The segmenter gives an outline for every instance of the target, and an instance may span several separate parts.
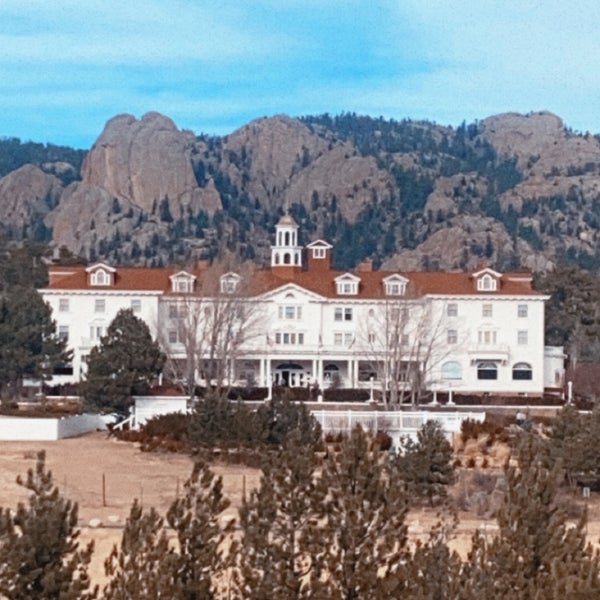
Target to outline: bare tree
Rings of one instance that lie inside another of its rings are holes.
[[[443,316],[430,299],[414,295],[406,297],[390,298],[371,307],[362,329],[359,333],[359,345],[366,359],[361,370],[363,374],[374,378],[380,385],[385,403],[394,406],[401,404],[409,398],[412,404],[416,404],[427,388],[434,383],[433,374],[449,351],[448,341],[454,344],[460,343],[458,330],[452,330],[456,335],[456,340],[448,340],[448,331],[444,326]]]
[[[235,376],[235,365],[244,352],[256,345],[260,333],[261,309],[253,294],[253,269],[248,265],[233,265],[222,261],[193,274],[194,280],[188,292],[175,294],[169,302],[162,320],[159,337],[167,355],[166,371],[170,378],[181,383],[189,396],[193,397],[196,385],[201,382],[213,387],[218,394],[228,393]]]

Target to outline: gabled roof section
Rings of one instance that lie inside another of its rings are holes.
[[[485,268],[479,270],[479,271],[472,273],[472,277],[476,279],[484,275],[484,274],[488,274],[497,279],[501,278],[503,274],[494,270],[489,267],[485,267]]]
[[[185,270],[181,270],[169,276],[169,279],[172,281],[176,279],[180,279],[193,280],[197,279],[195,275]]]
[[[91,287],[110,287],[113,285],[116,273],[116,269],[105,263],[101,262],[86,268],[86,271],[88,275],[88,281]]]
[[[407,284],[410,280],[398,273],[393,273],[383,278],[382,281],[385,283],[402,283]]]
[[[102,262],[98,262],[85,268],[86,273],[91,273],[97,270],[101,269],[107,272],[111,273],[115,273],[116,271],[117,270],[106,263]]]
[[[289,282],[259,295],[259,298],[269,300],[279,296],[283,298],[288,294],[292,293],[292,294],[303,297],[307,297],[313,300],[322,300],[326,297],[295,283]]]
[[[333,248],[333,246],[327,242],[321,239],[319,239],[312,242],[305,247],[311,249],[316,248],[320,248],[329,249]]]
[[[359,283],[361,280],[361,278],[354,274],[349,272],[346,272],[334,278],[335,283],[350,282]]]

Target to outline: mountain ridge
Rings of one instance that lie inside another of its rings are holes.
[[[65,249],[90,261],[105,260],[114,264],[184,264],[228,252],[264,264],[268,259],[273,225],[286,209],[299,221],[304,243],[321,236],[335,245],[335,266],[349,269],[368,257],[377,265],[403,270],[472,268],[483,259],[500,270],[522,268],[543,272],[561,263],[574,263],[597,272],[600,267],[600,143],[597,136],[571,132],[557,115],[543,111],[526,114],[505,113],[454,128],[421,121],[377,119],[348,113],[297,118],[281,115],[256,119],[225,136],[198,135],[178,128],[169,117],[153,112],[138,118],[125,114],[111,118],[85,157],[70,148],[36,148],[35,160],[20,165],[0,177],[0,234],[15,241],[37,239]]]

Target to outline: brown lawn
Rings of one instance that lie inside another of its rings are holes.
[[[134,497],[140,499],[145,507],[155,507],[163,516],[176,495],[183,493],[183,486],[191,471],[192,459],[186,455],[142,453],[135,444],[117,441],[100,432],[76,438],[50,442],[0,442],[0,506],[13,507],[21,500],[26,500],[28,495],[14,480],[34,465],[37,451],[44,449],[47,455],[46,465],[52,470],[55,482],[65,495],[79,504],[79,516],[83,542],[93,538],[96,544],[91,570],[92,581],[102,584],[104,577],[104,561],[114,545],[119,543],[122,530]],[[242,466],[218,464],[213,466],[213,470],[223,477],[225,494],[233,503],[222,519],[235,518],[236,508],[240,505],[244,483],[248,491],[259,483],[259,471]],[[463,512],[451,546],[465,556],[470,546],[470,539],[475,529],[483,527],[491,536],[495,531],[495,520]],[[419,509],[412,512],[409,518],[409,531],[412,537],[426,539],[428,530],[439,520],[434,510]],[[590,505],[588,533],[591,541],[598,541],[600,534],[600,504],[593,496]],[[103,524],[98,527],[90,527],[95,519]]]

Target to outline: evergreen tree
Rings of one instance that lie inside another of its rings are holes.
[[[573,526],[568,524],[565,512],[556,504],[556,494],[561,477],[559,464],[550,470],[544,466],[540,456],[539,442],[532,435],[527,435],[519,451],[519,467],[506,466],[507,492],[497,515],[499,534],[488,544],[479,534],[474,537],[472,550],[464,570],[465,587],[477,596],[492,600],[510,598],[516,600],[567,598],[591,598],[600,596],[599,566],[598,555],[585,545],[585,515]]]
[[[125,410],[129,408],[132,394],[143,393],[147,390],[153,379],[161,370],[164,363],[164,356],[157,343],[153,340],[148,327],[144,321],[135,316],[130,309],[124,309],[119,311],[109,327],[99,346],[93,347],[88,359],[88,371],[86,379],[82,386],[82,391],[86,404],[101,410]]]
[[[53,482],[52,475],[45,467],[45,454],[42,450],[38,455],[35,469],[29,469],[25,480],[18,476],[17,483],[31,493],[27,504],[19,503],[15,511],[0,507],[0,595],[10,600],[34,599],[39,600],[84,600],[96,597],[96,591],[89,591],[90,582],[87,571],[93,550],[93,542],[83,549],[79,548],[77,524],[78,505],[62,497]]]
[[[324,500],[325,523],[322,528],[322,542],[324,551],[323,564],[326,574],[323,584],[327,591],[321,597],[333,600],[374,600],[401,597],[406,581],[405,572],[410,553],[406,546],[407,534],[405,519],[408,508],[407,498],[396,470],[389,467],[386,454],[369,450],[369,440],[359,425],[342,444],[339,456],[331,455],[323,467],[322,484],[328,492]]]
[[[275,398],[257,409],[257,418],[260,427],[265,433],[267,444],[281,446],[291,432],[298,432],[302,443],[313,448],[321,442],[322,433],[320,425],[303,402],[293,402],[286,397],[280,398]]]
[[[109,579],[102,596],[108,600],[127,600],[135,598],[173,598],[174,585],[173,578],[174,553],[169,543],[163,524],[163,520],[154,509],[144,515],[140,502],[136,500],[133,504],[122,535],[120,546],[114,546],[112,552],[105,562],[105,572]]]
[[[325,489],[315,476],[317,461],[314,452],[303,443],[298,432],[293,432],[287,439],[283,448],[267,457],[259,488],[253,491],[240,510],[240,523],[242,531],[240,546],[240,557],[242,580],[241,597],[247,600],[287,600],[319,597],[315,588],[319,584],[321,567],[319,557],[329,540],[317,526],[318,509],[322,505]]]
[[[30,288],[13,287],[0,298],[0,383],[3,393],[15,395],[19,386],[24,378],[44,379],[50,376],[54,367],[70,359],[66,349],[66,341],[59,338],[56,334],[55,324],[51,318],[51,310],[36,291]]]
[[[430,420],[426,422],[418,432],[416,442],[409,438],[403,439],[399,455],[393,463],[401,479],[406,482],[411,492],[428,499],[432,505],[435,498],[442,498],[446,496],[448,486],[454,482],[453,457],[452,446],[448,441],[439,422]]]
[[[231,520],[223,529],[219,523],[219,516],[229,505],[229,501],[223,495],[222,477],[216,477],[205,463],[196,462],[191,476],[185,485],[185,495],[175,500],[168,511],[167,520],[170,527],[175,530],[178,543],[174,555],[174,593],[168,597],[185,600],[209,600],[215,597],[215,579],[226,570],[227,564],[223,557],[222,546],[225,537],[231,533],[234,524]]]

